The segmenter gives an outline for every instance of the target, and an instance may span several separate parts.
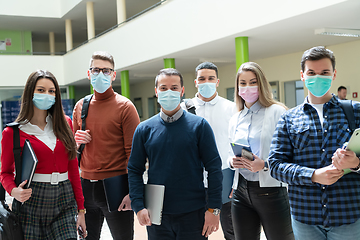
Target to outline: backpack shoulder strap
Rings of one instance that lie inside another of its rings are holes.
[[[86,127],[86,118],[88,114],[89,105],[91,100],[93,96],[93,94],[91,94],[86,96],[85,95],[83,102],[81,113],[81,115],[82,125],[81,130],[85,131]],[[85,144],[81,144],[78,149],[77,151],[78,165],[80,167],[81,156],[83,149],[84,151]]]
[[[21,183],[21,173],[22,165],[21,156],[20,139],[19,126],[20,124],[16,122],[15,122],[5,125],[8,127],[12,127],[13,131],[13,150],[15,162],[15,182],[17,186]]]
[[[196,115],[196,108],[192,100],[193,99],[184,99],[185,105],[187,109],[187,111],[195,115]]]
[[[349,127],[353,133],[356,128],[354,112],[352,104],[352,100],[339,100],[341,106],[344,112],[349,124]]]
[[[93,96],[93,94],[92,94],[85,96],[83,102],[81,113],[82,125],[82,130],[85,130],[86,124],[86,118],[88,114],[88,110],[90,102]]]

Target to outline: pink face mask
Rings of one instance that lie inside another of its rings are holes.
[[[245,101],[246,102],[251,103],[256,102],[259,96],[258,87],[259,86],[249,86],[245,87],[239,87],[239,90],[238,95],[244,99]]]

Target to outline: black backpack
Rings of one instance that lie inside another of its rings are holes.
[[[0,185],[0,240],[23,240],[24,238],[22,229],[21,224],[18,217],[14,212],[10,210],[9,206],[5,202],[5,190],[1,184]],[[21,154],[20,141],[19,128],[18,130],[19,123],[12,123],[5,125],[13,128],[14,133],[13,138],[13,142],[14,146],[13,149],[15,161],[15,171],[16,173],[15,178],[15,182],[17,186],[20,184],[21,178],[20,174],[21,172]],[[14,199],[12,205],[12,209],[17,209],[19,213],[21,203]]]
[[[354,113],[352,105],[352,100],[339,100],[339,102],[341,106],[348,121],[349,125],[349,127],[352,133],[353,133],[356,128],[355,119]]]

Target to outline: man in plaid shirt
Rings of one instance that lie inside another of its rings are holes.
[[[308,96],[302,104],[284,113],[278,123],[272,142],[269,160],[272,177],[284,182],[288,183],[288,187],[294,233],[297,240],[339,239],[344,240],[360,239],[360,177],[359,173],[360,161],[353,151],[341,149],[343,144],[349,140],[351,133],[347,119],[336,96],[330,93],[331,84],[336,79],[335,60],[333,52],[323,47],[314,47],[304,52],[301,63],[301,79],[308,89]],[[356,126],[360,126],[360,103],[353,103]],[[350,168],[351,172],[344,176],[344,169]]]

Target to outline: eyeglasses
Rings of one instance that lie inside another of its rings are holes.
[[[101,71],[102,71],[104,75],[110,75],[113,70],[114,72],[114,69],[108,68],[90,68],[91,73],[94,75],[98,75],[100,72]]]

